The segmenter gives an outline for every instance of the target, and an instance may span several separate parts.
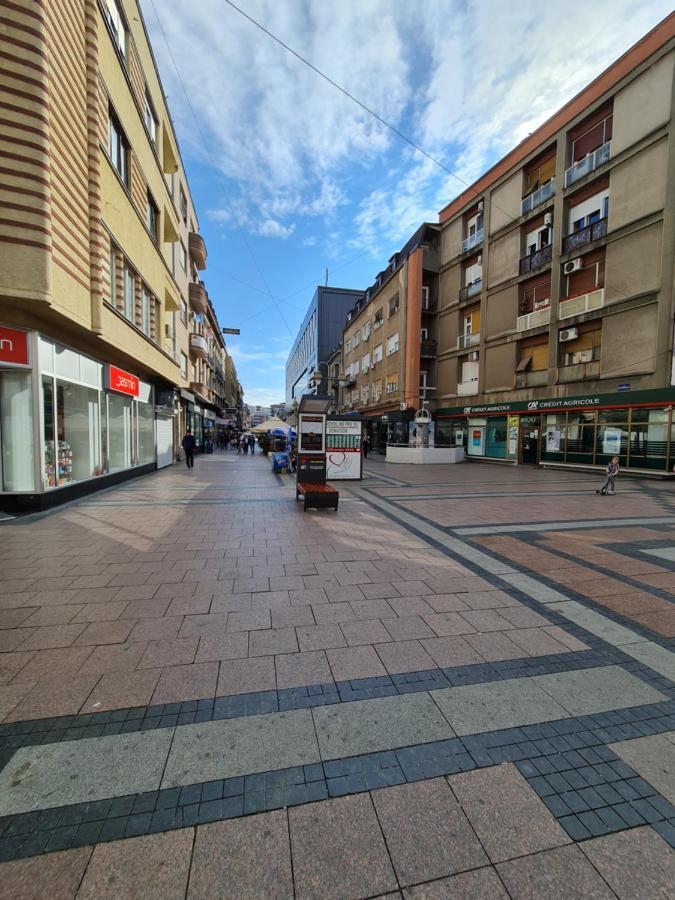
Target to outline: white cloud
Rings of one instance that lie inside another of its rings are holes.
[[[286,348],[279,350],[274,350],[268,349],[259,345],[252,345],[248,347],[238,343],[228,344],[228,351],[235,363],[254,362],[271,364],[275,361],[280,360],[286,361],[290,352],[290,348]],[[288,338],[283,340],[288,344]]]
[[[285,239],[291,236],[295,230],[295,224],[285,226],[278,221],[273,219],[265,219],[258,227],[257,232],[260,236],[269,237],[273,237]]]
[[[283,390],[277,386],[271,387],[266,387],[246,387],[244,398],[244,402],[250,406],[268,406],[282,402],[285,399]]]

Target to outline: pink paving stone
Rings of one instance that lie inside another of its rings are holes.
[[[323,604],[329,603],[327,595],[323,588],[312,589],[290,590],[289,595],[292,606]]]
[[[97,684],[82,708],[83,713],[94,712],[148,705],[152,697],[160,676],[160,670],[155,669],[144,671],[130,671],[122,672],[118,671],[105,674]]]
[[[340,627],[348,645],[353,646],[386,642],[391,641],[391,636],[379,619],[371,620],[347,622],[341,623]]]
[[[18,673],[14,680],[18,682],[36,681],[46,679],[58,680],[68,677],[77,672],[92,653],[92,648],[58,648],[33,652],[25,655],[31,657],[25,666]]]
[[[0,721],[3,721],[5,717],[34,687],[34,683],[25,683],[21,684],[17,683],[12,685],[0,686]]]
[[[131,671],[137,667],[146,649],[146,643],[123,643],[114,645],[106,645],[94,648],[80,669],[80,674],[88,674]]]
[[[432,658],[437,666],[443,668],[469,665],[481,663],[484,661],[480,654],[461,637],[457,636],[445,636],[437,638],[421,640],[422,646]]]
[[[272,610],[290,607],[289,591],[283,590],[278,590],[269,592],[253,593],[251,596],[251,609],[256,610],[260,609],[267,610]]]
[[[0,630],[11,629],[19,626],[28,618],[40,608],[29,606],[22,608],[0,609]]]
[[[218,677],[219,666],[218,662],[210,662],[190,665],[181,665],[168,667],[161,670],[161,675],[152,699],[152,704],[180,702],[189,700],[207,698],[215,696]]]
[[[330,650],[326,651],[333,675],[335,681],[339,681],[378,676],[383,676],[387,674],[385,667],[372,646],[355,646],[346,648]]]
[[[382,622],[394,641],[403,641],[421,638],[427,638],[434,637],[434,633],[426,622],[420,616],[412,615],[398,618],[383,618]]]
[[[573,636],[567,633],[564,629],[559,626],[547,626],[543,628],[546,633],[562,644],[568,649],[572,651],[584,651],[590,649],[587,645]]]
[[[428,597],[414,597],[410,597],[388,598],[387,601],[396,615],[402,617],[415,615],[424,616],[435,613],[427,601]]]
[[[5,721],[17,721],[65,715],[74,715],[78,712],[98,681],[100,676],[95,674],[70,676],[67,680],[57,683],[51,681],[38,683],[5,718]]]
[[[85,604],[79,612],[73,618],[72,622],[88,622],[111,621],[117,620],[125,611],[128,604],[123,601],[118,602],[98,603],[91,603]]]
[[[211,614],[219,614],[238,611],[246,611],[251,609],[252,603],[251,599],[252,595],[248,593],[242,594],[231,594],[215,595],[212,601],[210,610]]]
[[[363,601],[364,597],[363,591],[357,586],[332,586],[330,585],[325,588],[326,594],[330,602],[340,602]]]
[[[466,635],[465,640],[488,662],[519,658],[527,655],[522,648],[512,641],[502,631],[483,634]]]
[[[500,609],[504,607],[521,605],[502,590],[486,590],[484,591],[477,591],[459,595],[470,609],[475,610],[479,610]]]
[[[199,644],[196,657],[196,662],[214,661],[241,658],[246,658],[248,654],[249,632],[237,632],[224,634],[202,635],[199,639]]]
[[[184,900],[188,880],[194,836],[193,828],[99,844],[95,848],[77,896],[79,900],[137,900],[140,896],[155,900]]]
[[[644,897],[650,900],[671,900],[675,883],[675,853],[652,828],[642,827],[582,842],[579,846],[593,865],[605,879],[621,900],[631,900]]]
[[[450,592],[445,594],[438,594],[426,596],[424,601],[437,613],[456,611],[460,611],[471,608],[457,595]]]
[[[317,624],[330,623],[340,623],[350,621],[355,618],[350,603],[326,603],[328,604],[312,605],[313,614]]]
[[[577,846],[567,846],[545,851],[499,864],[497,870],[502,880],[506,885],[511,896],[517,900],[536,900],[544,897],[548,900],[571,900],[571,898],[583,898],[583,900],[615,900],[616,896]]]
[[[275,657],[277,689],[291,688],[323,683],[332,682],[333,678],[325,652],[321,650],[279,655]]]
[[[462,634],[475,633],[476,629],[471,625],[467,621],[463,616],[456,612],[441,613],[423,616],[426,622],[437,636],[443,636],[460,635]]]
[[[61,606],[48,606],[39,608],[33,615],[23,623],[25,627],[45,626],[69,623],[84,607],[83,605],[68,604]]]
[[[201,597],[191,597],[175,598],[171,600],[166,615],[169,616],[185,616],[208,613],[211,606],[211,595]]]
[[[442,879],[405,889],[403,893],[404,900],[509,900],[509,896],[505,891],[503,885],[492,866],[461,873]]]
[[[524,606],[501,608],[498,615],[506,619],[518,628],[531,628],[549,625],[550,621],[535,611]]]
[[[395,616],[393,609],[385,599],[374,599],[376,600],[353,601],[350,604],[352,610],[355,618],[359,620],[391,618]]]
[[[276,690],[276,679],[274,658],[269,656],[249,659],[237,659],[222,661],[220,665],[220,670],[217,688],[217,695],[235,695],[243,693],[272,690]]]
[[[413,596],[426,596],[435,592],[424,581],[416,580],[392,581],[393,586],[397,588],[402,597]]]
[[[27,638],[21,644],[9,649],[34,650],[69,647],[84,630],[87,626],[83,624],[45,626],[32,629],[22,630]],[[9,632],[1,632],[0,637],[4,634],[9,634]]]
[[[301,651],[306,651],[328,649],[346,646],[346,642],[342,632],[338,624],[329,624],[316,625],[296,628],[296,633],[299,647]]]
[[[118,617],[121,619],[136,619],[140,620],[156,618],[160,618],[164,616],[168,607],[171,602],[169,598],[149,598],[129,601],[124,612]]]
[[[47,897],[51,900],[73,900],[76,894],[92,852],[91,846],[75,849],[56,852],[25,859],[17,860],[0,865],[0,900],[40,900]]]
[[[509,630],[515,627],[513,624],[500,614],[497,610],[488,609],[482,610],[470,610],[461,614],[464,619],[478,632],[491,632]]]
[[[122,621],[104,622],[94,622],[89,624],[75,642],[75,646],[94,646],[98,645],[122,643],[126,641],[134,628],[134,621],[120,620]]]
[[[168,666],[181,665],[186,665],[194,662],[199,641],[199,637],[190,637],[159,641],[153,641],[148,643],[144,654],[138,664],[138,669],[149,669]]]
[[[159,640],[172,639],[176,638],[183,622],[183,617],[177,616],[178,617],[154,618],[140,620],[136,623],[132,631],[129,636],[129,641],[134,642],[145,642],[155,640]]]
[[[4,653],[0,654],[0,684],[8,684],[28,663],[36,655],[36,651],[23,651],[25,652]]]
[[[233,898],[293,897],[293,887],[288,826],[286,812],[276,811],[230,821],[222,821],[197,828],[187,900],[209,900],[226,895]]]
[[[361,585],[362,592],[365,599],[379,599],[396,598],[400,597],[399,591],[389,582],[379,582],[375,583],[366,583]]]
[[[151,600],[157,592],[157,584],[145,584],[143,585],[131,586],[123,587],[117,590],[115,594],[115,600],[129,602],[138,602]],[[165,606],[168,606],[168,598]]]
[[[272,655],[286,653],[293,653],[299,650],[294,628],[281,628],[255,631],[249,633],[249,653],[250,657]]]
[[[220,613],[218,614],[201,614],[185,616],[184,620],[179,632],[179,637],[198,637],[215,633],[224,633],[229,619],[229,613]]]
[[[408,640],[396,642],[377,644],[375,649],[389,674],[398,674],[406,672],[413,672],[435,668],[435,663],[418,640]]]
[[[271,616],[269,610],[260,610],[238,611],[227,613],[227,620],[226,629],[228,632],[261,630],[271,628]]]
[[[553,637],[545,632],[542,628],[518,628],[508,633],[509,639],[522,648],[528,656],[551,655],[568,652],[568,648],[562,644]]]
[[[315,621],[311,606],[298,606],[271,610],[272,627],[275,628],[315,625]]]

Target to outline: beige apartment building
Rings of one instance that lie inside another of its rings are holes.
[[[439,229],[436,224],[423,224],[402,249],[392,256],[386,269],[379,273],[374,283],[348,313],[342,341],[343,386],[340,400],[341,410],[354,410],[364,417],[373,450],[384,450],[387,443],[407,443],[410,424],[423,401],[430,401],[432,409],[436,382],[436,363],[438,316]]]
[[[436,442],[464,446],[469,457],[537,464],[604,465],[614,455],[634,470],[672,472],[675,464],[675,389],[673,385],[673,290],[675,235],[675,136],[673,132],[675,16],[667,18],[440,213],[440,292]]]
[[[0,493],[3,507],[43,507],[171,462],[175,458],[176,386],[189,393],[193,383],[209,385],[209,393],[199,395],[204,407],[212,408],[217,395],[209,384],[209,349],[222,356],[225,347],[207,297],[201,295],[196,273],[205,268],[206,256],[171,120],[137,0],[14,0],[1,0],[3,68],[0,77],[2,179],[0,183]],[[210,340],[209,327],[215,337],[203,355],[201,339]],[[193,409],[185,412],[200,417],[196,395]]]

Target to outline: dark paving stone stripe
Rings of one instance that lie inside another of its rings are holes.
[[[0,862],[129,837],[168,831],[377,789],[512,762],[575,841],[648,823],[654,826],[671,845],[675,847],[675,808],[608,747],[608,743],[675,730],[675,700],[623,710],[489,732],[297,767],[78,804],[0,818]]]

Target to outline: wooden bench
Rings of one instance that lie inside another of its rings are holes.
[[[332,508],[338,511],[339,491],[327,484],[297,482],[296,487],[296,502],[302,494],[304,498],[304,508],[305,512],[309,508]]]

